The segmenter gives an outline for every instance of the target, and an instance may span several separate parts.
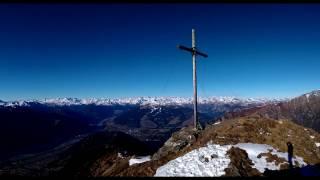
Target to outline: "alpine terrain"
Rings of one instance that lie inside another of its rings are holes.
[[[73,177],[84,176],[88,177],[113,176],[262,176],[285,175],[319,175],[320,151],[320,135],[317,130],[319,111],[317,111],[318,91],[314,91],[296,98],[281,100],[222,98],[200,99],[200,121],[204,126],[204,130],[195,130],[192,126],[192,99],[178,98],[141,98],[121,100],[101,99],[82,100],[73,98],[38,101],[1,102],[1,115],[7,119],[7,130],[17,128],[8,122],[21,123],[34,120],[39,124],[39,129],[48,128],[40,132],[47,135],[38,140],[27,133],[33,129],[27,126],[14,136],[16,140],[14,144],[7,141],[9,148],[3,150],[7,157],[3,159],[0,165],[0,175],[5,176],[68,176]],[[292,169],[288,157],[288,151],[287,142],[291,143],[293,148]],[[24,144],[19,144],[19,138],[32,139]],[[63,128],[76,130],[61,134]],[[47,146],[40,147],[39,142],[51,143]],[[16,150],[17,154],[10,154],[12,148]],[[69,140],[61,142],[59,138]],[[20,152],[22,146],[24,151]]]

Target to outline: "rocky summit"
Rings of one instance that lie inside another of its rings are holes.
[[[256,116],[247,116],[227,120],[209,125],[202,131],[195,131],[192,127],[184,128],[173,134],[171,138],[152,157],[151,161],[146,162],[132,166],[123,170],[118,176],[184,176],[188,175],[193,176],[268,176],[271,171],[281,171],[289,169],[287,146],[286,142],[291,142],[294,148],[293,157],[293,167],[302,169],[311,166],[316,166],[320,161],[320,151],[319,147],[320,135],[315,131],[309,128],[305,128],[296,124],[289,120],[277,120]],[[225,167],[217,173],[213,173],[216,169],[211,167]],[[197,170],[188,168],[188,166],[203,167]],[[144,171],[141,169],[148,169]]]

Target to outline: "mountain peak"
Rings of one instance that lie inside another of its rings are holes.
[[[298,97],[303,97],[307,98],[308,101],[310,97],[315,97],[319,96],[320,98],[320,89],[316,90],[315,90],[308,93],[306,93],[301,96]]]
[[[316,90],[315,90],[305,94],[306,95],[320,96],[320,89]]]

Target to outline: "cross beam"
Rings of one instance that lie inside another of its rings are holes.
[[[178,47],[179,49],[187,51],[191,53],[192,54],[193,68],[193,80],[194,98],[194,127],[197,131],[197,129],[201,128],[201,127],[198,121],[197,106],[197,84],[196,67],[196,55],[198,55],[202,56],[206,58],[208,57],[208,55],[199,51],[196,48],[196,44],[195,31],[196,30],[192,29],[192,47],[190,48],[186,47],[182,45],[178,45]]]
[[[182,50],[188,51],[192,53],[196,53],[194,54],[202,56],[206,58],[208,57],[208,55],[199,51],[195,49],[186,47],[182,45],[178,45],[178,48]]]

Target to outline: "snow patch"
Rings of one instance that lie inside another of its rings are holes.
[[[260,158],[256,157],[260,154],[263,153],[267,153],[271,151],[271,154],[278,156],[280,158],[284,158],[287,162],[288,160],[288,153],[286,153],[280,152],[269,145],[263,144],[244,143],[240,143],[233,146],[238,147],[244,150],[248,153],[248,157],[253,161],[254,165],[253,167],[257,169],[262,173],[266,170],[264,169],[267,168],[270,170],[280,170],[280,165],[282,164],[275,165],[275,162],[267,162],[265,155]],[[303,158],[296,156],[296,157],[292,159],[294,166],[296,161],[301,165],[307,165],[303,160]]]
[[[314,136],[310,136],[311,139],[314,139],[316,137]]]
[[[309,101],[309,98],[310,94],[306,94],[307,101],[308,99]]]
[[[196,149],[182,156],[170,161],[166,164],[158,168],[156,172],[155,176],[210,176],[221,176],[225,174],[224,168],[227,168],[230,161],[229,157],[226,155],[227,151],[231,146],[222,146],[215,144],[207,144],[207,146]]]
[[[315,143],[316,147],[320,147],[320,143],[316,142],[318,143]]]
[[[134,158],[131,158],[129,161],[129,166],[134,165],[132,164],[137,164],[149,161],[151,160],[151,156],[149,155],[147,156],[138,156]]]
[[[219,120],[218,122],[216,122],[212,125],[216,125],[221,123]]]
[[[216,137],[218,138],[225,139],[225,137],[219,136]]]
[[[123,158],[124,158],[121,153],[118,152],[118,156],[116,157]]]

